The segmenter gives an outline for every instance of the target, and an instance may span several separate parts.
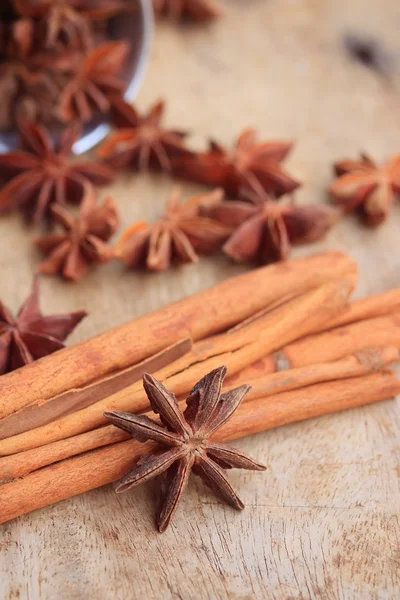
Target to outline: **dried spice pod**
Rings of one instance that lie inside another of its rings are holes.
[[[228,150],[216,142],[212,141],[208,152],[193,154],[174,161],[173,166],[175,174],[185,179],[223,188],[229,196],[237,197],[242,188],[247,187],[254,189],[260,189],[277,197],[292,192],[301,184],[284,171],[281,163],[291,150],[293,144],[291,142],[279,141],[259,142],[254,129],[245,129],[237,140],[233,150]]]
[[[112,120],[118,130],[113,132],[100,147],[98,151],[100,157],[115,168],[124,168],[129,167],[140,170],[152,168],[170,171],[172,158],[189,154],[182,142],[186,136],[186,132],[175,130],[163,129],[162,122],[165,108],[164,101],[158,101],[151,107],[147,113],[141,115],[136,109],[125,102],[122,98],[117,97],[112,100]]]
[[[80,280],[87,272],[91,264],[103,264],[110,261],[114,256],[112,249],[106,243],[116,231],[119,221],[115,204],[111,198],[107,198],[103,205],[98,204],[92,186],[86,185],[84,198],[80,208],[79,214],[76,218],[60,206],[53,206],[52,210],[54,218],[64,230],[63,232],[50,233],[37,239],[35,243],[48,258],[39,266],[39,272],[47,274],[61,274],[64,278],[76,281]]]
[[[154,271],[162,271],[167,269],[173,264],[193,263],[198,261],[198,253],[205,254],[211,253],[218,249],[228,237],[232,229],[203,214],[204,210],[220,203],[223,196],[223,190],[217,189],[210,193],[195,196],[184,202],[180,203],[180,190],[176,189],[171,195],[167,203],[163,217],[151,225],[144,221],[136,222],[126,230],[116,247],[115,255],[130,267],[145,267]]]
[[[64,341],[87,314],[86,311],[79,311],[74,313],[62,315],[44,316],[41,312],[39,306],[39,280],[35,277],[31,294],[24,303],[16,317],[14,317],[8,308],[0,301],[0,375],[14,370],[52,353],[64,347]]]
[[[110,167],[95,161],[81,161],[71,162],[70,157],[73,144],[79,137],[80,129],[76,124],[66,129],[59,137],[58,143],[53,142],[49,132],[45,127],[30,122],[25,119],[19,119],[22,149],[0,155],[0,178],[8,183],[0,190],[0,210],[4,211],[17,208],[23,211],[28,220],[38,223],[42,222],[51,215],[50,210],[53,205],[64,205],[68,199],[79,203],[84,195],[87,184],[102,185],[108,184],[113,180],[115,173]]]
[[[60,42],[70,46],[80,46],[87,48],[93,45],[93,30],[91,26],[91,21],[107,19],[119,13],[132,9],[132,3],[125,0],[99,0],[95,2],[88,0],[13,0],[14,8],[20,16],[38,19],[44,31],[44,45],[50,49]]]
[[[397,154],[381,165],[378,164],[363,153],[359,160],[351,160],[347,159],[339,161],[334,164],[334,171],[338,177],[329,187],[329,192],[334,202],[341,206],[347,211],[358,211],[367,225],[376,226],[382,223],[389,213],[396,196],[400,194],[400,154]]]
[[[262,264],[284,260],[288,257],[292,245],[314,242],[322,238],[337,221],[342,211],[324,204],[303,205],[287,204],[279,204],[265,196],[256,203],[251,203],[244,201],[229,201],[210,208],[207,213],[212,218],[235,230],[223,247],[223,252],[238,262],[254,262]]]
[[[162,505],[157,520],[158,529],[161,533],[167,528],[187,485],[191,471],[202,479],[209,488],[228,504],[241,511],[244,506],[226,477],[225,469],[240,468],[262,471],[266,468],[246,455],[228,445],[211,441],[210,436],[228,421],[240,405],[250,387],[245,385],[221,394],[222,383],[226,374],[226,367],[220,367],[207,374],[194,386],[186,402],[187,407],[183,414],[180,409],[176,397],[165,388],[163,384],[147,373],[142,380],[153,411],[160,416],[162,426],[146,416],[139,416],[129,413],[117,411],[106,412],[105,415],[111,423],[130,434],[140,442],[152,441],[156,442],[167,449],[141,457],[135,468],[120,481],[116,492],[126,491],[161,474],[166,474],[162,492]]]
[[[222,15],[223,11],[221,4],[215,0],[153,0],[153,5],[155,13],[160,15],[164,15],[175,19],[186,18],[198,21],[205,21],[214,19]]]
[[[112,96],[123,94],[127,87],[127,81],[123,78],[122,74],[129,51],[130,45],[128,41],[110,41],[102,44],[90,51],[82,61],[78,71],[65,86],[60,95],[57,111],[59,118],[66,122],[76,119],[84,123],[90,121],[96,113],[106,114],[110,112]]]

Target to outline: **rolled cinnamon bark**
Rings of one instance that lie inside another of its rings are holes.
[[[353,286],[356,280],[357,269],[355,263],[347,256],[339,252],[328,252],[316,256],[297,259],[252,271],[225,281],[131,322],[120,326],[72,347],[67,348],[1,377],[0,382],[0,419],[33,402],[47,399],[76,387],[81,387],[117,371],[128,368],[184,338],[201,339],[231,327],[293,292],[301,293],[325,282],[345,277]]]
[[[400,392],[400,382],[389,369],[366,376],[311,386],[307,388],[307,393],[302,389],[271,396],[267,399],[259,399],[244,403],[237,411],[231,420],[218,431],[215,440],[227,441],[297,421],[360,406],[388,398]],[[0,524],[34,510],[112,482],[118,479],[134,466],[140,456],[155,446],[151,444],[141,444],[134,439],[110,445],[52,465],[34,472],[24,478],[0,486]]]
[[[310,291],[286,303],[263,317],[262,327],[258,326],[254,334],[256,342],[244,344],[238,349],[236,337],[227,335],[221,337],[221,352],[214,346],[211,358],[195,363],[170,376],[174,369],[174,365],[170,365],[154,375],[163,382],[178,396],[186,393],[191,389],[193,382],[198,380],[206,373],[222,364],[226,364],[230,373],[237,372],[269,352],[315,328],[320,323],[326,322],[335,317],[347,301],[350,290],[348,283],[339,280]],[[138,412],[147,408],[148,401],[141,384],[137,383],[95,404],[46,425],[0,441],[0,456],[6,456],[55,442],[95,428],[107,422],[103,415],[105,410],[123,410]],[[233,348],[228,352],[226,340],[229,336],[233,341]],[[186,357],[177,361],[180,366],[183,360],[186,366]],[[246,337],[245,342],[250,339]]]
[[[235,385],[239,381],[254,379],[259,374],[272,373],[276,371],[291,369],[320,362],[330,362],[371,347],[387,345],[393,345],[400,349],[400,312],[385,316],[358,322],[321,333],[307,336],[290,344],[271,355],[267,355],[228,378],[229,385]]]
[[[399,350],[394,347],[370,349],[331,363],[322,363],[267,375],[251,381],[241,381],[237,384],[251,384],[251,389],[243,401],[246,402],[301,388],[307,394],[307,386],[319,383],[362,376],[380,369],[384,366],[399,360]],[[0,458],[0,484],[24,476],[40,468],[79,454],[104,446],[128,439],[130,435],[111,425],[100,428],[44,446],[9,456]],[[150,412],[147,416],[154,417]],[[224,392],[228,387],[224,386]]]

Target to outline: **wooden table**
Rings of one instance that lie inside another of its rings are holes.
[[[148,485],[118,497],[110,486],[39,511],[0,527],[0,598],[126,599],[131,598],[337,600],[392,599],[400,597],[399,448],[400,424],[398,403],[391,401],[290,426],[242,440],[236,445],[269,465],[265,475],[234,471],[229,476],[247,506],[240,515],[221,504],[194,478],[170,529],[161,536],[154,529],[156,486]],[[192,131],[191,145],[201,147],[209,134],[229,145],[244,126],[256,126],[263,138],[293,138],[298,141],[287,167],[306,183],[298,194],[299,201],[324,201],[332,161],[364,150],[379,159],[400,150],[399,35],[400,5],[397,0],[226,0],[226,17],[212,27],[178,28],[170,24],[158,25],[149,70],[137,103],[143,108],[160,96],[167,98],[167,123]],[[222,257],[160,275],[128,273],[117,263],[94,271],[78,286],[51,277],[42,280],[42,307],[47,313],[89,308],[91,313],[70,341],[76,342],[241,271]],[[359,296],[400,285],[399,227],[400,207],[396,205],[390,220],[376,231],[366,230],[352,216],[343,220],[327,240],[312,249],[337,248],[347,250],[360,264]],[[0,219],[2,300],[15,309],[26,296],[39,257],[31,246],[32,232],[22,225],[18,215]],[[153,218],[158,215],[173,183],[167,176],[123,176],[110,191],[118,201],[124,225],[143,217]],[[349,36],[365,42],[375,41],[379,69],[368,68],[350,56],[344,43]],[[200,189],[186,184],[184,194]]]

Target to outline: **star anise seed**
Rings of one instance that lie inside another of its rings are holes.
[[[168,391],[163,384],[148,374],[144,375],[143,383],[153,411],[160,416],[162,426],[148,417],[117,411],[106,412],[105,417],[116,426],[129,433],[140,442],[153,441],[166,448],[155,454],[146,455],[137,463],[136,467],[121,480],[117,488],[117,492],[125,491],[164,473],[166,477],[163,500],[157,521],[159,531],[163,532],[168,526],[186,487],[191,470],[202,479],[211,490],[236,509],[242,510],[244,506],[226,477],[224,469],[239,468],[262,471],[265,467],[229,445],[213,442],[211,438],[213,433],[229,420],[251,387],[245,385],[221,394],[222,383],[226,373],[226,367],[221,367],[210,372],[195,385],[186,401],[186,411],[182,413],[174,394]]]
[[[114,168],[124,168],[129,167],[139,170],[154,168],[166,171],[171,171],[171,159],[189,154],[182,143],[186,135],[184,131],[164,129],[162,123],[165,107],[163,100],[156,102],[147,113],[140,115],[138,111],[120,98],[116,97],[113,101],[112,118],[114,125],[119,129],[113,132],[99,148],[99,156]]]
[[[237,197],[242,188],[260,189],[277,197],[291,192],[301,184],[283,170],[281,163],[288,154],[292,147],[292,143],[282,141],[258,142],[256,136],[256,132],[249,128],[240,135],[232,152],[215,142],[211,142],[209,151],[202,153],[193,153],[189,156],[174,160],[173,168],[175,174],[185,179],[213,186],[223,187],[229,196]]]
[[[32,292],[21,308],[17,317],[14,317],[6,306],[0,301],[0,375],[16,369],[54,352],[64,347],[64,341],[87,314],[86,311],[79,311],[71,314],[48,316],[42,314],[39,307],[39,280],[35,277]]]
[[[218,204],[223,196],[223,191],[219,189],[207,194],[202,194],[195,196],[184,202],[180,203],[180,190],[176,189],[169,198],[163,217],[151,225],[144,221],[137,222],[130,226],[124,233],[115,250],[116,256],[131,267],[146,267],[151,270],[158,271],[166,270],[173,264],[193,263],[198,261],[198,254],[209,254],[220,248],[222,244],[228,237],[232,229],[201,213],[206,207]]]
[[[103,264],[115,257],[113,251],[106,243],[116,231],[119,221],[115,204],[111,198],[107,198],[102,206],[97,203],[94,191],[91,186],[86,186],[84,198],[81,204],[79,214],[76,218],[60,206],[53,206],[52,210],[54,218],[64,230],[63,232],[50,233],[37,239],[36,244],[41,251],[48,257],[39,267],[39,272],[47,274],[55,274],[60,273],[64,278],[76,281],[80,280],[88,271],[90,264]]]
[[[0,156],[0,178],[9,182],[0,191],[0,210],[11,210],[19,207],[24,213],[28,220],[32,220],[36,223],[40,223],[50,216],[50,207],[57,205],[65,205],[67,199],[73,199],[76,203],[82,200],[87,184],[102,185],[110,183],[115,175],[114,171],[108,166],[95,161],[81,161],[71,162],[70,157],[73,144],[79,136],[80,129],[75,125],[68,128],[60,135],[58,144],[54,144],[49,132],[43,126],[34,124],[21,118],[19,122],[22,145],[22,149],[10,152]]]
[[[376,226],[383,222],[390,211],[396,196],[400,195],[400,154],[397,154],[386,162],[380,165],[365,155],[361,155],[360,160],[344,160],[336,162],[334,166],[335,173],[339,177],[329,186],[329,191],[333,200],[347,211],[358,211],[367,225]]]

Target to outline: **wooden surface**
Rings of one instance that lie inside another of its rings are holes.
[[[400,424],[398,403],[390,400],[379,405],[305,422],[243,440],[235,444],[269,466],[265,474],[234,471],[229,475],[247,507],[240,515],[221,504],[194,478],[170,529],[163,536],[155,533],[156,484],[117,497],[111,486],[36,512],[0,528],[0,598],[192,599],[358,600],[400,598],[399,450]],[[323,201],[332,160],[365,150],[380,159],[400,149],[399,71],[400,67],[400,4],[395,0],[226,0],[226,17],[210,28],[177,28],[169,24],[158,25],[149,70],[137,103],[143,108],[162,95],[168,102],[167,123],[193,131],[192,145],[201,146],[209,133],[228,145],[243,126],[255,125],[263,137],[295,138],[298,142],[287,166],[306,183],[298,195],[300,201]],[[117,263],[95,271],[79,285],[70,285],[51,277],[42,281],[42,306],[48,313],[90,308],[91,314],[70,341],[83,339],[241,271],[222,257],[160,275],[127,274]],[[396,206],[390,220],[377,231],[366,230],[350,217],[343,221],[325,242],[313,248],[345,248],[360,264],[359,296],[400,285],[400,258],[398,250],[400,207]],[[16,309],[27,294],[39,257],[31,246],[32,231],[26,230],[17,216],[0,219],[0,253],[1,299]],[[128,176],[111,188],[120,208],[124,225],[140,217],[158,215],[173,182],[166,177]],[[378,68],[368,68],[351,58],[344,44],[347,36],[375,43]],[[200,188],[184,185],[187,194]]]

